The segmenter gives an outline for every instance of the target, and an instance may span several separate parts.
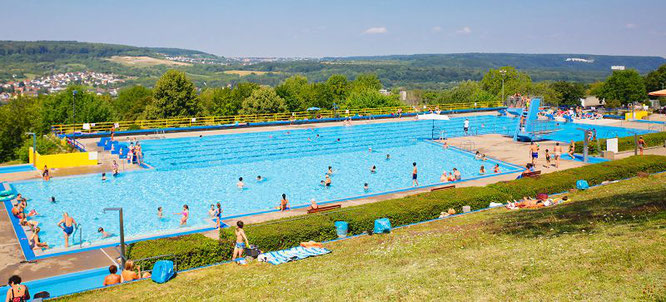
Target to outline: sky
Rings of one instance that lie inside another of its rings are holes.
[[[545,1],[506,0],[502,1],[488,0],[429,1],[421,0],[384,1],[364,0],[349,1],[285,0],[226,1],[220,0],[59,0],[0,0],[0,40],[70,40],[156,47],[171,47],[200,50],[222,56],[305,57],[477,52],[550,53],[666,56],[666,0],[559,0]]]

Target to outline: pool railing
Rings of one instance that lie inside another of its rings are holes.
[[[377,118],[397,116],[400,109],[403,116],[412,116],[418,113],[437,110],[450,112],[490,108],[502,109],[502,102],[479,102],[477,103],[455,103],[423,106],[418,108],[406,106],[370,108],[356,108],[332,110],[326,109],[315,111],[303,111],[262,114],[192,117],[179,117],[163,119],[125,121],[114,121],[91,123],[63,124],[51,125],[52,132],[61,135],[79,133],[89,133],[108,132],[115,125],[115,131],[179,128],[220,126],[225,125],[256,124],[282,122],[286,124],[294,122],[314,121],[330,119],[343,119],[348,117]]]

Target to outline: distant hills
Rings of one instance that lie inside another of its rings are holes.
[[[170,67],[184,70],[200,86],[220,86],[245,81],[251,81],[274,86],[292,74],[302,74],[314,81],[323,81],[333,74],[343,74],[351,78],[361,73],[375,72],[386,87],[398,87],[432,89],[449,87],[462,80],[479,80],[488,69],[510,65],[528,73],[534,81],[553,80],[564,80],[584,82],[591,82],[604,79],[611,73],[611,66],[623,66],[636,69],[644,74],[666,63],[666,58],[650,56],[619,56],[576,54],[533,54],[487,53],[429,54],[341,57],[327,57],[319,59],[284,59],[256,58],[244,60],[235,60],[196,50],[155,47],[139,47],[123,45],[69,41],[0,41],[0,82],[30,78],[47,74],[85,70],[117,74],[129,78],[124,85],[139,84],[152,86],[157,78]],[[150,57],[154,64],[122,64],[128,61],[126,57]],[[169,64],[169,60],[181,60],[187,64]],[[111,60],[112,57],[125,57],[124,60]]]

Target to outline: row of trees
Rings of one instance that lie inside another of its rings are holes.
[[[250,114],[302,111],[312,107],[329,109],[336,106],[342,109],[351,108],[365,108],[402,105],[396,92],[386,95],[379,92],[383,85],[375,74],[363,74],[350,81],[345,75],[335,74],[320,82],[313,82],[301,75],[293,75],[274,87],[263,86],[249,82],[239,83],[234,87],[198,89],[182,71],[169,70],[157,81],[152,89],[138,85],[122,89],[116,98],[93,93],[81,86],[71,86],[59,93],[31,98],[20,97],[0,107],[0,163],[17,158],[17,150],[30,142],[24,132],[30,131],[46,135],[53,124],[165,118],[189,116]],[[634,70],[616,71],[604,81],[588,85],[571,82],[533,82],[528,74],[509,67],[489,70],[480,81],[463,81],[451,89],[416,91],[410,94],[419,103],[483,102],[502,100],[502,80],[504,84],[504,95],[509,96],[517,93],[530,96],[543,96],[546,104],[576,106],[586,94],[596,95],[610,103],[619,105],[647,99],[646,89],[659,89],[666,81],[666,64],[644,77]],[[41,138],[37,145],[40,152],[48,152],[52,145]]]

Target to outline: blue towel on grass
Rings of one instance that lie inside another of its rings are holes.
[[[331,252],[330,250],[323,248],[317,248],[315,247],[307,248],[299,246],[289,249],[278,251],[264,253],[259,255],[259,259],[268,263],[275,265],[303,259],[310,257],[326,254]]]

